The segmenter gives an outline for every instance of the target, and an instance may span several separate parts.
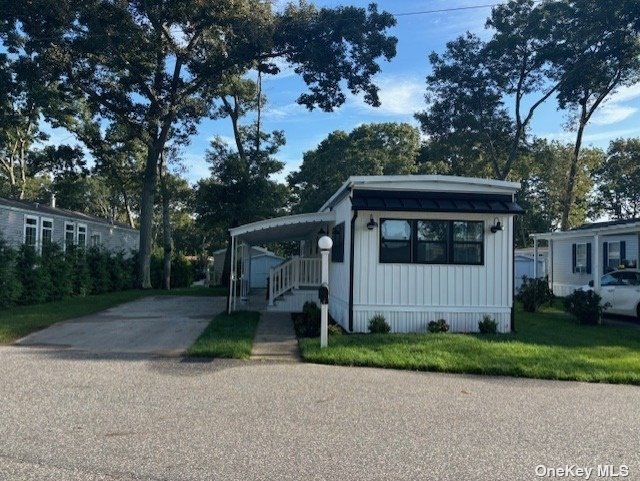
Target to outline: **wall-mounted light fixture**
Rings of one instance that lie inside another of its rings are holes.
[[[501,223],[497,217],[494,220],[494,225],[493,225],[490,227],[490,231],[495,234],[496,233],[503,230],[503,227]]]
[[[369,222],[366,225],[368,230],[370,230],[370,231],[376,228],[377,228],[378,224],[374,219],[371,213]]]

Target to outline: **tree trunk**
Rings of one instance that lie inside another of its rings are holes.
[[[152,236],[154,200],[157,180],[157,168],[159,155],[159,151],[155,146],[149,149],[143,180],[140,208],[139,278],[139,286],[143,289],[151,289],[151,285],[150,270],[152,245],[153,241]]]
[[[574,201],[575,187],[582,139],[587,120],[587,111],[586,102],[582,104],[580,119],[573,152],[571,162],[564,199],[564,203],[562,207],[561,230],[566,230],[570,228],[569,217]]]
[[[166,165],[165,167],[162,161],[160,167],[162,170],[160,177],[162,196],[162,210],[163,232],[163,272],[164,290],[171,290],[171,269],[173,245],[171,228],[171,224],[169,204],[169,192],[166,183]]]

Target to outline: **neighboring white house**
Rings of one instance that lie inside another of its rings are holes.
[[[548,243],[549,269],[549,283],[556,296],[565,296],[592,280],[599,291],[600,277],[605,273],[623,266],[637,268],[639,253],[640,219],[624,220],[586,224],[572,230],[532,234],[536,252],[541,241]]]
[[[514,199],[519,183],[473,178],[430,175],[410,176],[369,176],[349,178],[318,212],[270,219],[230,229],[232,240],[232,264],[240,267],[232,276],[230,311],[247,298],[250,286],[246,259],[251,245],[288,240],[301,240],[301,254],[273,269],[270,275],[270,310],[298,310],[305,300],[317,300],[317,289],[320,283],[320,262],[316,245],[319,234],[330,233],[333,240],[329,277],[330,293],[329,309],[332,317],[349,332],[367,332],[369,319],[377,314],[383,314],[394,332],[424,331],[429,321],[445,318],[454,332],[477,332],[479,322],[485,314],[497,319],[500,332],[507,332],[513,327],[513,226],[514,216],[523,212]]]
[[[250,286],[253,288],[266,288],[269,275],[271,268],[277,266],[283,262],[284,258],[262,247],[253,246],[251,250],[250,277]],[[220,285],[226,251],[226,249],[221,249],[213,252],[213,272],[211,281],[213,285]]]
[[[126,225],[106,219],[93,216],[48,205],[19,200],[0,198],[0,234],[7,243],[14,247],[24,244],[31,245],[39,251],[45,242],[56,242],[64,249],[71,244],[78,245],[84,247],[99,246],[114,252],[121,251],[128,255],[139,247],[139,231]]]
[[[523,281],[523,277],[534,278],[534,277],[541,278],[545,277],[547,274],[547,254],[546,249],[539,249],[537,255],[537,266],[534,267],[534,255],[533,248],[522,248],[515,250],[514,282],[516,291],[520,289]]]

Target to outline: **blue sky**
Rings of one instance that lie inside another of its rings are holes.
[[[279,75],[263,78],[263,91],[268,100],[263,117],[265,130],[284,130],[287,141],[279,156],[286,164],[285,171],[276,177],[283,180],[287,173],[298,168],[304,152],[314,148],[331,132],[338,129],[348,131],[363,123],[378,122],[407,122],[417,125],[412,114],[424,108],[425,78],[430,69],[427,57],[431,51],[442,52],[447,42],[468,30],[486,38],[491,34],[483,27],[491,8],[474,9],[397,17],[397,26],[389,32],[398,38],[397,55],[389,62],[382,62],[382,71],[375,79],[380,88],[381,107],[375,108],[366,105],[361,98],[349,95],[346,104],[332,113],[326,113],[315,110],[311,112],[296,104],[296,99],[305,89],[304,83],[291,69],[284,67]],[[585,144],[606,148],[610,140],[615,138],[640,136],[640,85],[624,88],[610,98],[592,120],[584,136]],[[183,157],[187,170],[184,175],[192,182],[209,175],[204,156],[210,140],[215,135],[233,139],[229,120],[212,121],[207,119],[200,124],[199,131],[185,151]],[[555,100],[550,99],[538,112],[532,124],[532,134],[562,141],[572,141],[573,134],[565,129],[566,119],[565,114],[556,110]],[[487,0],[378,0],[379,9],[395,13],[401,13],[488,4]],[[350,1],[321,0],[313,2],[320,6],[355,5],[365,7],[370,1]],[[73,142],[73,137],[65,131],[51,131],[50,143]],[[276,0],[276,4],[286,3]]]

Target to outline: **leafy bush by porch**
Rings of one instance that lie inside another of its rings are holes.
[[[640,384],[640,330],[637,326],[617,327],[606,325],[580,325],[570,316],[562,312],[560,301],[535,313],[526,313],[520,306],[516,313],[516,333],[497,335],[448,334],[442,337],[429,334],[355,334],[330,338],[328,349],[320,350],[318,339],[302,339],[298,340],[303,361],[327,364],[365,366],[415,370],[496,375],[579,381]]]

